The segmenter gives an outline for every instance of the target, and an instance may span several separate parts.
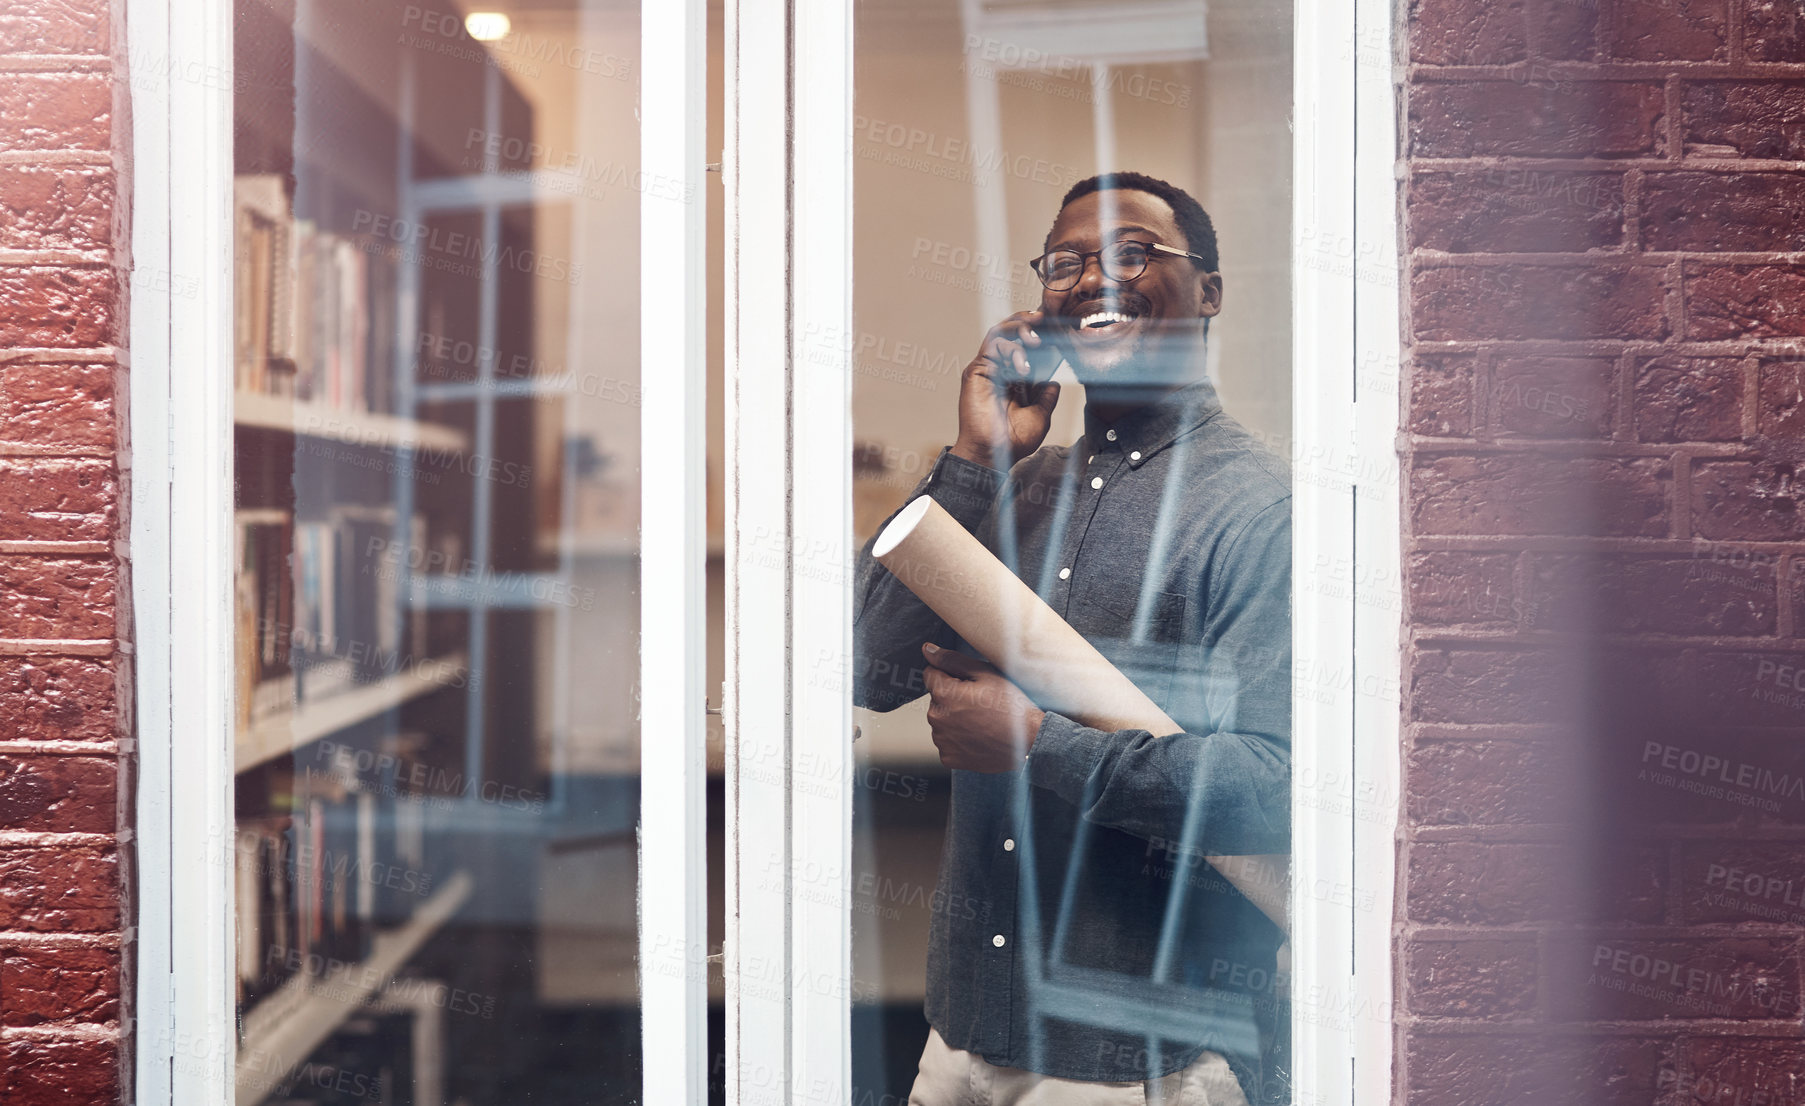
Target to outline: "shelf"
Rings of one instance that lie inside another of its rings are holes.
[[[438,660],[419,663],[379,681],[253,720],[247,730],[241,730],[235,743],[235,772],[242,772],[439,688],[456,685],[466,674],[467,656],[461,653]]]
[[[235,425],[293,433],[300,436],[336,441],[367,448],[396,448],[409,447],[436,452],[461,452],[469,449],[469,436],[461,430],[443,425],[255,392],[238,389],[234,395],[234,419]]]
[[[577,560],[637,559],[641,553],[637,536],[623,536],[589,533],[555,537],[541,535],[537,543],[540,553],[557,556],[567,551]],[[711,561],[723,560],[725,553],[724,538],[711,534],[706,540],[705,549],[706,558]]]
[[[299,973],[251,1009],[244,1018],[245,1038],[236,1058],[235,1106],[256,1106],[286,1081],[286,1077],[393,976],[462,906],[469,897],[475,883],[467,871],[458,871],[424,903],[408,922],[374,937],[371,954],[359,963],[344,965],[316,979]]]
[[[287,523],[293,521],[293,511],[287,508],[275,507],[237,507],[234,512],[234,520],[239,523],[270,525]]]

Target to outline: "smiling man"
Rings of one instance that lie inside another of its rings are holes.
[[[1214,230],[1204,209],[1182,189],[1138,173],[1091,177],[1068,191],[1034,268],[1044,287],[1040,306],[997,323],[962,376],[958,434],[916,493],[931,495],[1185,729],[1158,739],[1143,730],[1100,731],[1041,708],[981,658],[865,551],[858,580],[856,702],[887,711],[928,692],[933,740],[954,781],[939,890],[978,909],[932,916],[926,1009],[931,1028],[910,1106],[1144,1103],[1187,1106],[1285,1102],[1288,1002],[1276,955],[1284,934],[1203,858],[1289,852],[1290,706],[1290,496],[1287,470],[1221,408],[1204,370],[1209,324],[1224,302]],[[1047,379],[1063,360],[1085,387],[1084,435],[1071,445],[1043,446],[1061,388]]]

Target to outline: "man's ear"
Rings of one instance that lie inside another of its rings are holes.
[[[1220,272],[1201,273],[1197,275],[1200,293],[1200,317],[1208,318],[1217,315],[1221,308],[1223,293],[1223,282]]]

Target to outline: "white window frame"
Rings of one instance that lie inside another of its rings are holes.
[[[851,4],[737,0],[726,8],[728,551],[728,805],[726,990],[730,1102],[845,1102],[850,1089],[850,912],[843,896],[804,893],[851,871],[849,704],[842,685],[819,678],[819,650],[850,657],[850,375],[827,351],[851,326]],[[145,0],[128,24],[133,73],[130,530],[137,731],[136,1101],[146,1106],[222,1106],[232,1099],[231,860],[231,10],[230,0]],[[1293,967],[1300,993],[1335,994],[1339,1010],[1299,1009],[1294,1035],[1298,1102],[1390,1102],[1393,845],[1398,801],[1395,116],[1388,0],[1297,0],[1294,439],[1328,451],[1298,451],[1295,569],[1300,582],[1347,558],[1350,589],[1298,588],[1296,654],[1341,689],[1326,702],[1301,680],[1296,704],[1298,789],[1322,789],[1294,809],[1295,867]],[[681,297],[642,308],[645,332],[670,336],[644,394],[646,526],[644,596],[644,730],[668,737],[645,745],[642,964],[681,963],[644,975],[646,1101],[702,1103],[706,1060],[702,834],[701,521],[701,477],[703,0],[643,0],[643,168],[692,185],[663,218],[680,227]],[[671,240],[664,236],[660,281],[670,281]],[[789,786],[805,761],[810,787]]]
[[[1394,14],[1390,0],[1297,0],[1294,64],[1293,283],[1294,597],[1293,922],[1291,946],[1294,1093],[1296,1102],[1388,1106],[1392,1097],[1392,912],[1399,791],[1400,522],[1396,458],[1399,307],[1397,284],[1396,98],[1391,61]]]
[[[232,0],[145,0],[128,23],[133,131],[128,190],[132,203],[130,533],[138,764],[134,1100],[142,1106],[223,1106],[234,1101],[232,718],[232,162]],[[706,1014],[703,509],[705,438],[703,381],[705,0],[642,0],[642,168],[682,187],[643,194],[642,247],[646,273],[680,296],[644,297],[641,326],[664,339],[643,347],[658,369],[644,373],[643,546],[661,551],[642,560],[642,895],[641,946],[645,1101],[705,1102]]]
[[[850,1044],[849,996],[812,994],[795,980],[850,979],[845,939],[852,919],[841,887],[833,910],[817,906],[820,873],[849,873],[851,833],[846,785],[847,696],[841,683],[807,678],[824,655],[849,671],[850,497],[847,475],[851,374],[834,338],[851,332],[850,242],[844,236],[852,163],[845,141],[852,94],[845,62],[850,3],[729,2],[726,87],[728,588],[727,1035],[729,1102],[844,1102]],[[1391,918],[1398,769],[1397,255],[1390,5],[1386,0],[1297,0],[1294,66],[1294,371],[1296,650],[1294,781],[1293,1033],[1295,1101],[1383,1106],[1391,1101]],[[803,750],[813,758],[806,796],[788,785]],[[819,585],[823,557],[838,571],[830,588]],[[760,985],[789,979],[788,992]]]
[[[130,536],[138,765],[135,841],[137,886],[135,1050],[136,1102],[144,1106],[220,1106],[231,1101],[233,1052],[232,925],[232,570],[232,26],[229,0],[144,0],[127,20],[133,157],[128,174],[132,216],[130,304]]]
[[[728,1103],[844,1103],[851,1094],[850,991],[851,703],[838,673],[851,657],[851,379],[843,357],[851,326],[852,10],[851,1],[728,0],[725,17],[726,356],[727,546],[725,981]]]

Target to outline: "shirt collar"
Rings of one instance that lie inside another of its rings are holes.
[[[1113,447],[1121,450],[1136,468],[1185,434],[1208,421],[1222,410],[1213,386],[1208,381],[1199,381],[1176,390],[1149,404],[1129,411],[1112,424],[1103,423],[1088,404],[1084,412],[1087,452],[1101,452]]]

